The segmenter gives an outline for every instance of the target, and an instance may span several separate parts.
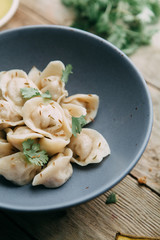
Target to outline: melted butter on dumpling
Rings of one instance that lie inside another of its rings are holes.
[[[66,148],[64,152],[65,153],[60,153],[51,158],[46,168],[45,168],[38,174],[34,177],[32,184],[34,186],[42,184],[43,185],[49,188],[55,188],[60,186],[64,184],[71,176],[73,172],[73,170],[72,166],[70,162],[72,156],[72,152],[71,149],[67,148]]]
[[[101,134],[95,130],[87,128],[83,128],[80,134],[77,134],[77,137],[73,136],[72,137],[68,146],[73,152],[72,162],[74,162],[82,166],[89,165],[87,164],[94,163],[98,163],[102,161],[104,157],[105,157],[110,154],[110,150],[109,146],[107,142]]]
[[[7,138],[8,142],[12,144],[15,147],[21,151],[23,151],[22,143],[28,139],[36,139],[41,138],[44,136],[40,134],[33,131],[27,127],[25,126],[18,126],[20,127],[16,127],[13,131],[11,128],[8,128],[5,130],[7,134]]]
[[[25,103],[25,99],[22,96],[20,88],[28,88],[30,87],[37,88],[35,84],[30,80],[29,80],[27,75],[24,71],[20,70],[9,70],[11,71],[4,72],[4,73],[0,75],[0,85],[2,92],[2,94],[3,98],[13,105],[15,110],[18,114],[22,115],[22,114],[21,110],[24,103]]]
[[[42,169],[41,168],[40,166],[37,166],[28,162],[27,161],[25,155],[21,152],[17,152],[19,153],[12,154],[8,156],[0,158],[0,175],[3,175],[6,179],[11,181],[16,184],[20,185],[24,185],[29,183],[37,173],[38,172]]]
[[[85,117],[86,122],[88,123],[94,120],[95,116],[96,117],[99,105],[99,97],[95,94],[74,94],[76,95],[68,96],[70,97],[64,99],[63,102],[63,104],[73,104],[85,108],[87,113]]]
[[[61,131],[69,138],[72,136],[71,128],[62,108],[61,107],[57,102],[47,100],[46,102],[43,98],[39,97],[36,97],[29,100],[24,104],[23,111],[23,118],[26,125],[34,131],[52,139],[54,136],[54,134],[56,134]]]
[[[11,126],[22,125],[24,123],[21,116],[15,111],[14,106],[10,103],[4,100],[0,100],[0,129],[1,129]]]

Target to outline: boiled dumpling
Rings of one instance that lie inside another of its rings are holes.
[[[63,71],[65,68],[64,64],[60,61],[51,61],[47,66],[42,72],[39,78],[39,81],[38,86],[42,93],[46,92],[47,90],[49,91],[51,95],[53,100],[59,102],[61,101],[61,99],[68,95],[67,89],[66,91],[65,89],[65,85],[61,80],[62,75]]]
[[[20,127],[16,127],[13,131],[11,128],[8,128],[5,130],[7,134],[7,138],[8,142],[9,142],[15,147],[21,151],[23,150],[22,143],[28,139],[34,139],[41,138],[44,136],[40,134],[33,131],[27,127],[25,126],[18,126]]]
[[[39,142],[41,149],[46,151],[49,156],[52,156],[57,153],[62,152],[63,152],[65,147],[66,147],[67,144],[69,144],[70,140],[63,132],[62,130],[62,132],[58,132],[57,134],[55,133],[53,137],[51,138],[53,139],[51,139],[44,137],[39,140]]]
[[[37,166],[28,162],[27,162],[26,158],[24,154],[20,152],[4,157],[0,158],[0,175],[3,175],[6,179],[11,181],[16,184],[20,185],[24,185],[29,183],[33,178],[41,169],[41,167],[39,166]]]
[[[2,91],[2,94],[3,98],[14,106],[14,110],[20,115],[22,116],[22,107],[25,101],[22,96],[20,88],[28,88],[32,87],[33,88],[37,88],[35,84],[30,80],[25,72],[21,70],[9,70],[11,71],[4,72],[4,73],[0,75],[0,87]]]
[[[66,97],[63,101],[63,104],[74,104],[82,107],[86,109],[87,113],[85,117],[86,122],[88,123],[94,120],[95,117],[97,113],[99,104],[99,97],[95,94],[76,94],[71,96],[67,98]]]
[[[65,115],[69,122],[70,126],[72,126],[72,117],[78,117],[76,118],[83,116],[81,115],[86,116],[86,112],[87,113],[85,108],[81,106],[70,103],[66,104],[63,104],[61,105],[64,111]]]
[[[33,186],[42,184],[43,185],[49,188],[55,188],[60,186],[64,184],[71,176],[73,172],[73,169],[71,163],[70,165],[70,160],[72,156],[72,152],[70,149],[66,148],[64,152],[65,153],[60,153],[51,158],[51,159],[47,165],[48,166],[39,173],[39,174],[34,177],[32,185],[34,185]]]
[[[0,129],[1,129],[12,126],[21,125],[24,123],[21,116],[16,112],[12,104],[4,100],[0,100]]]
[[[10,155],[14,153],[15,153],[16,150],[14,148],[10,143],[9,144],[5,138],[5,133],[2,131],[0,131],[0,158],[5,156]]]
[[[36,97],[29,100],[24,104],[23,111],[23,118],[25,123],[28,127],[34,131],[43,135],[51,139],[55,136],[60,132],[64,134],[67,138],[70,138],[72,134],[71,128],[62,108],[60,106],[57,102],[49,100],[45,101],[42,97]]]
[[[38,70],[34,65],[31,70],[30,70],[28,74],[28,78],[33,82],[34,82],[34,83],[39,89],[39,78],[41,74],[41,72],[42,71]]]
[[[73,136],[72,135],[70,143],[68,146],[73,152],[72,162],[74,162],[82,166],[89,165],[87,164],[93,163],[97,163],[101,162],[103,158],[110,154],[110,150],[109,146],[107,142],[101,134],[95,130],[87,128],[83,128],[80,134],[77,134],[77,137]]]

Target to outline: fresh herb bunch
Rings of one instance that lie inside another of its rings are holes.
[[[76,16],[75,20],[72,26],[78,28],[88,31],[101,36],[109,41],[119,48],[128,55],[132,54],[140,45],[145,45],[149,44],[152,37],[156,30],[150,27],[150,26],[158,21],[160,14],[160,0],[95,0],[62,0],[63,4],[74,9]]]

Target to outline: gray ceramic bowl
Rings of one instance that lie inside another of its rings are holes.
[[[100,99],[100,106],[96,120],[88,127],[98,130],[107,139],[111,149],[111,155],[99,164],[82,167],[74,165],[74,173],[68,182],[61,187],[56,189],[47,189],[43,187],[33,187],[29,185],[18,187],[0,177],[0,207],[4,209],[29,211],[52,210],[62,209],[68,207],[79,204],[94,198],[111,188],[126,176],[135,165],[141,156],[145,148],[150,136],[152,125],[152,108],[151,99],[145,82],[142,77],[127,57],[120,51],[106,41],[96,36],[86,32],[66,27],[50,26],[32,26],[6,31],[0,33],[0,71],[18,68],[27,71],[35,64],[41,70],[52,60],[60,60],[67,64],[72,64],[74,73],[70,77],[69,81],[66,86],[70,94],[83,93],[94,93],[99,95]]]

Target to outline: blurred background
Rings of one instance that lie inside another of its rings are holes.
[[[5,25],[0,30],[28,25],[47,24],[51,24],[71,26],[92,32],[106,39],[115,45],[125,53],[130,56],[141,46],[150,44],[153,36],[159,32],[160,28],[159,20],[160,18],[160,0],[95,0],[45,0],[0,0],[0,19],[2,19],[14,2],[19,2],[19,5],[16,13],[12,19]]]

